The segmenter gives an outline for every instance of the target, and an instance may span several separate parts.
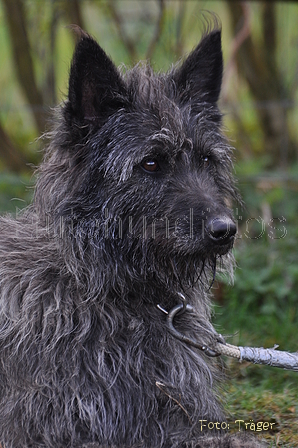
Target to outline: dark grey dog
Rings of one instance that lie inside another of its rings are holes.
[[[236,228],[228,203],[237,196],[231,174],[231,149],[221,133],[221,115],[217,107],[222,75],[221,32],[215,29],[205,34],[199,45],[182,64],[166,74],[154,74],[148,65],[139,65],[122,75],[94,40],[83,33],[77,46],[71,67],[68,99],[61,109],[60,118],[40,169],[33,204],[18,219],[0,218],[0,441],[5,448],[124,447],[145,448],[258,446],[258,442],[232,436],[226,431],[228,423],[219,403],[215,386],[219,370],[211,347],[219,337],[211,324],[208,291],[218,262],[231,271],[231,258],[228,254],[233,244]],[[202,350],[189,345],[174,336],[168,322],[182,335],[195,339]]]

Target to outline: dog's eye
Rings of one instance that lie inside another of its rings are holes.
[[[207,156],[203,158],[203,164],[204,168],[207,168],[210,164],[210,160],[208,156]]]
[[[154,159],[149,159],[147,160],[143,161],[141,165],[143,169],[147,172],[154,173],[160,170],[160,168],[158,162]]]

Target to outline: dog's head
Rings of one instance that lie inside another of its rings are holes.
[[[99,249],[105,243],[129,253],[132,261],[141,262],[136,255],[140,249],[143,256],[154,253],[154,259],[169,260],[177,267],[182,260],[197,267],[228,252],[232,246],[236,229],[229,206],[230,200],[237,196],[232,175],[231,149],[221,132],[221,116],[217,104],[220,93],[223,67],[220,30],[216,29],[205,34],[197,47],[184,61],[165,74],[155,74],[148,64],[139,64],[131,70],[121,73],[99,45],[89,36],[84,34],[77,45],[71,66],[68,99],[64,105],[62,122],[51,146],[52,154],[44,166],[37,191],[37,206],[40,202],[51,213],[63,218],[74,236],[85,244],[88,238]],[[55,182],[55,188],[42,188],[50,182]],[[55,164],[55,172],[50,167]]]

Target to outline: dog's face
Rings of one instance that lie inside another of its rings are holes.
[[[92,238],[103,238],[127,251],[140,247],[152,250],[164,258],[190,258],[194,260],[215,259],[229,251],[233,243],[236,229],[228,203],[236,195],[231,172],[231,150],[220,130],[221,116],[217,104],[220,92],[223,68],[220,31],[214,30],[204,36],[200,43],[182,64],[166,74],[154,74],[149,66],[139,65],[122,75],[98,44],[85,34],[77,45],[71,68],[68,100],[63,110],[68,142],[67,148],[60,148],[73,170],[73,196],[58,206],[60,215],[70,215],[80,237],[84,233]]]

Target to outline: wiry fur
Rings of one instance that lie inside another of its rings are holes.
[[[77,46],[71,69],[68,100],[62,108],[58,122],[40,169],[33,204],[19,218],[4,217],[0,222],[0,440],[4,448],[118,447],[147,448],[257,446],[256,442],[201,430],[200,419],[215,422],[225,421],[225,417],[217,397],[214,382],[219,376],[217,363],[201,352],[175,339],[167,330],[164,315],[157,304],[168,310],[181,301],[179,291],[184,294],[194,310],[176,317],[175,324],[180,331],[211,347],[218,336],[211,324],[208,291],[216,265],[220,260],[231,271],[232,257],[227,254],[232,245],[232,235],[223,243],[206,234],[211,220],[224,217],[232,224],[232,215],[227,203],[237,195],[231,173],[231,150],[220,130],[221,116],[216,104],[221,84],[222,66],[220,31],[214,30],[205,36],[199,45],[183,64],[169,73],[155,75],[147,65],[139,65],[121,76],[100,47],[85,34]],[[146,160],[158,162],[159,171],[151,173],[141,168]]]

